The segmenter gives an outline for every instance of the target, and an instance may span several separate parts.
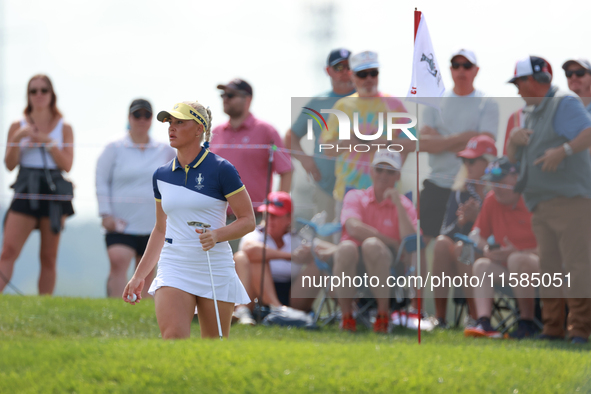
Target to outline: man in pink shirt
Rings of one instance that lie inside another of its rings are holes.
[[[217,88],[223,90],[222,95],[224,112],[229,115],[229,121],[214,128],[212,132],[211,151],[216,154],[228,160],[236,167],[253,203],[254,209],[263,204],[265,198],[269,155],[269,149],[265,147],[253,149],[251,145],[269,145],[273,143],[280,148],[284,147],[282,140],[275,128],[268,123],[256,118],[251,114],[250,109],[253,93],[251,85],[240,79],[235,79],[225,85],[218,85]],[[281,151],[275,151],[272,171],[280,175],[281,182],[279,190],[290,192],[292,169],[290,155]],[[272,192],[272,183],[269,188]]]
[[[399,153],[382,150],[375,154],[371,164],[370,176],[374,185],[366,189],[352,190],[344,197],[341,219],[343,230],[341,241],[335,253],[333,275],[340,277],[347,276],[352,277],[362,274],[358,268],[363,268],[369,277],[377,276],[380,281],[378,286],[371,286],[371,290],[377,301],[378,313],[373,331],[384,333],[388,332],[389,314],[389,301],[390,289],[387,284],[387,279],[390,274],[390,267],[394,259],[395,250],[399,247],[402,239],[416,232],[417,215],[411,201],[397,191],[394,186],[400,178],[401,157]],[[356,289],[347,285],[337,289],[338,300],[342,311],[342,330],[356,331],[356,322],[352,315],[352,304]]]

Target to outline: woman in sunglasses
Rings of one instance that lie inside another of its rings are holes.
[[[234,305],[250,303],[250,299],[236,272],[229,240],[239,238],[255,229],[254,214],[250,198],[234,166],[226,160],[210,152],[208,148],[211,137],[211,111],[198,102],[178,102],[171,111],[161,111],[156,118],[160,121],[169,123],[168,132],[170,145],[177,150],[177,158],[156,170],[153,177],[153,190],[156,201],[156,223],[151,234],[144,256],[122,295],[124,301],[134,304],[134,295],[140,300],[146,277],[158,263],[157,274],[149,289],[149,294],[154,295],[156,315],[163,340],[189,338],[194,310],[197,306],[201,338],[218,338],[218,325],[216,307],[212,298],[217,297],[217,307],[221,330],[224,337],[228,338]],[[229,204],[236,216],[235,221],[226,226],[226,212]]]
[[[454,235],[459,233],[467,236],[470,232],[480,210],[485,193],[485,188],[480,179],[485,173],[488,164],[496,158],[497,152],[494,140],[487,135],[483,134],[470,139],[465,148],[456,155],[462,159],[463,163],[452,187],[452,191],[449,198],[440,233],[436,240],[434,248],[433,275],[441,278],[444,272],[446,276],[471,276],[473,260],[469,261],[461,256],[461,250],[462,244],[454,242]],[[434,291],[436,315],[440,327],[444,329],[447,325],[445,321],[449,288],[441,286]],[[467,301],[470,314],[473,319],[477,319],[475,306],[470,287],[465,287],[464,292]]]
[[[158,167],[175,158],[175,151],[165,143],[154,141],[149,135],[153,114],[151,104],[145,99],[136,99],[130,105],[128,118],[129,124],[128,133],[122,138],[108,144],[98,159],[96,171],[96,185],[99,208],[99,214],[102,218],[102,226],[106,232],[105,238],[110,264],[110,270],[106,288],[108,297],[119,297],[125,288],[130,261],[135,258],[136,267],[140,262],[156,219],[155,214],[154,202],[152,198],[152,175]],[[150,284],[154,276],[153,272],[146,279]],[[146,290],[142,296],[147,295]]]
[[[15,188],[15,195],[5,218],[3,244],[0,260],[0,293],[12,277],[14,264],[20,253],[28,237],[34,229],[39,229],[41,236],[40,262],[41,268],[38,286],[39,294],[53,294],[56,280],[56,261],[60,234],[65,218],[74,214],[70,196],[60,196],[64,199],[50,199],[41,197],[57,193],[56,184],[63,180],[62,171],[70,172],[73,160],[73,128],[65,122],[56,104],[57,98],[50,80],[46,75],[39,74],[32,77],[27,86],[27,105],[22,119],[12,123],[9,130],[5,158],[6,167],[10,172],[19,165],[19,171],[16,182],[10,187]]]

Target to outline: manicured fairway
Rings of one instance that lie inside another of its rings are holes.
[[[161,341],[151,302],[145,300],[134,308],[118,300],[0,296],[0,393],[36,392],[67,393],[117,392],[126,393],[185,393],[260,393],[264,392],[297,393],[307,392],[330,393],[381,393],[404,392],[455,393],[591,393],[591,346],[578,347],[566,344],[465,339],[460,331],[454,330],[424,334],[422,346],[416,345],[416,332],[400,329],[385,337],[363,330],[354,335],[339,332],[335,326],[319,331],[311,331],[274,327],[234,327],[229,341],[201,341],[197,323],[193,327],[193,338],[185,341]]]

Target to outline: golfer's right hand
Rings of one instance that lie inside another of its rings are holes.
[[[141,293],[145,283],[145,279],[139,279],[133,276],[126,286],[122,295],[123,301],[134,305],[142,299]],[[137,298],[135,302],[131,302],[128,296],[132,299],[132,294],[136,294]]]
[[[194,230],[199,234],[199,239],[202,245],[203,251],[207,251],[211,249],[216,245],[217,241],[217,234],[215,230],[211,230],[203,232],[203,230],[198,228],[198,229]]]

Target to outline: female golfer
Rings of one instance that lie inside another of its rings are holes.
[[[62,176],[62,171],[70,172],[73,161],[73,132],[71,126],[65,122],[56,104],[57,98],[50,80],[46,75],[39,74],[32,77],[27,85],[27,106],[24,111],[24,118],[11,124],[8,134],[5,158],[6,168],[11,172],[18,164],[19,170],[16,182],[12,186],[21,197],[15,196],[5,217],[3,242],[0,260],[0,294],[12,276],[14,264],[31,232],[39,228],[41,237],[40,258],[41,268],[38,286],[39,294],[53,294],[56,281],[56,261],[59,241],[64,219],[74,213],[71,201],[29,198],[35,195],[61,194],[56,185],[61,181],[65,182]]]
[[[250,300],[236,273],[228,240],[239,238],[254,230],[255,222],[251,200],[235,168],[226,160],[210,152],[207,145],[211,137],[211,112],[198,102],[183,102],[175,105],[172,111],[161,111],[157,116],[158,121],[169,123],[169,135],[170,145],[177,150],[177,157],[154,172],[153,183],[156,205],[156,223],[151,235],[144,255],[134,275],[125,288],[123,295],[124,302],[131,302],[134,293],[139,301],[146,277],[158,262],[157,274],[148,292],[154,296],[157,319],[163,339],[189,338],[194,309],[197,305],[202,338],[218,338],[218,330],[208,263],[210,259],[223,336],[228,338],[234,304],[248,304]],[[191,221],[206,223],[212,225],[208,231],[201,234],[187,223]],[[229,202],[237,220],[226,226],[226,211]]]

